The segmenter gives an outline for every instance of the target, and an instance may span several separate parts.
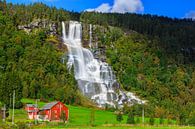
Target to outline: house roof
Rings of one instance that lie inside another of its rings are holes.
[[[38,110],[28,110],[27,112],[29,113],[38,112]]]
[[[26,104],[27,107],[37,107],[37,104]]]
[[[45,110],[50,109],[58,103],[59,102],[55,101],[50,103],[49,103],[45,105],[41,108],[41,110]]]

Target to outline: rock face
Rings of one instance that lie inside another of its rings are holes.
[[[51,21],[46,19],[38,19],[36,20],[35,20],[30,23],[26,25],[19,25],[18,28],[19,30],[23,30],[28,33],[32,32],[32,30],[40,28],[45,29],[47,29],[47,34],[50,35],[56,35],[58,34],[57,31],[58,26],[57,23]]]

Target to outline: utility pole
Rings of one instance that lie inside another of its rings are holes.
[[[142,102],[142,124],[144,124],[144,104]]]
[[[11,105],[12,101],[11,103],[12,94],[10,92],[10,102],[9,109],[11,109]]]
[[[12,119],[12,124],[14,124],[14,114],[15,102],[15,89],[13,92],[13,106]]]
[[[35,116],[35,126],[37,123],[37,111],[38,107],[37,100],[36,98],[35,107],[36,105],[35,111],[36,115]]]
[[[5,122],[6,116],[6,105],[4,103],[3,112],[3,122]]]

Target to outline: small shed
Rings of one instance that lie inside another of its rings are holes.
[[[39,120],[48,121],[59,121],[63,120],[68,121],[69,115],[69,111],[68,107],[67,107],[61,102],[60,102],[54,101],[56,102],[52,102],[47,104],[39,110],[38,117]]]
[[[25,110],[27,111],[29,119],[36,119],[37,117],[37,116],[39,109],[38,109],[36,104],[26,104]]]

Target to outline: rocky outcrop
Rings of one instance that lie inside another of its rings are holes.
[[[46,29],[47,34],[52,35],[56,35],[59,33],[57,32],[58,28],[57,30],[58,26],[57,23],[54,22],[46,19],[37,19],[35,20],[30,23],[26,25],[19,25],[18,28],[19,30],[23,30],[28,33],[32,32],[34,29],[43,28],[41,29]]]

